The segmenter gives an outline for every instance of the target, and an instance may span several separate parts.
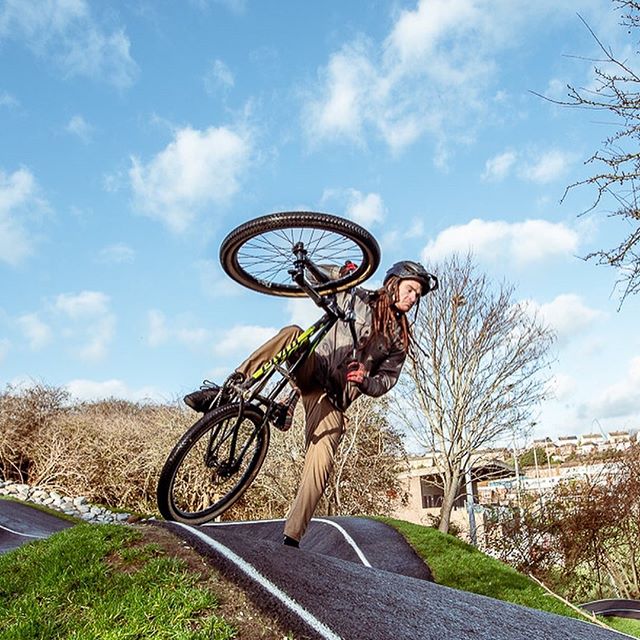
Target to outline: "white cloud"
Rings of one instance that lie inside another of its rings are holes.
[[[471,252],[478,258],[491,261],[508,259],[520,265],[533,263],[557,256],[575,255],[580,239],[577,232],[560,223],[553,223],[543,220],[529,220],[518,223],[509,223],[502,221],[486,221],[479,219],[474,219],[466,224],[452,226],[439,233],[435,240],[430,241],[422,252],[422,259],[427,262],[441,260],[454,253],[463,254]]]
[[[565,374],[559,373],[554,375],[551,381],[551,387],[555,400],[562,401],[570,399],[573,395],[577,388],[577,381],[572,377]]]
[[[427,62],[434,64],[435,70],[434,75],[446,77],[447,82],[468,80],[472,77],[464,74],[465,65],[473,65],[473,58],[486,54],[486,46],[481,47],[471,56],[464,53],[456,43],[465,38],[474,38],[473,29],[480,33],[487,34],[495,30],[483,8],[481,3],[465,0],[420,0],[415,10],[402,10],[386,43],[388,55],[396,58],[402,67],[411,69],[420,68]],[[450,50],[450,56],[445,56],[446,48]]]
[[[568,172],[571,166],[576,160],[576,154],[555,149],[542,152],[538,152],[535,158],[528,162],[523,162],[524,154],[509,150],[495,156],[486,161],[482,179],[486,181],[500,181],[506,179],[514,170],[520,179],[540,184],[545,184],[564,177]]]
[[[123,29],[118,29],[108,33],[96,21],[90,13],[90,5],[84,0],[45,0],[36,4],[19,0],[6,0],[0,11],[0,38],[11,38],[23,41],[37,55],[58,65],[67,76],[83,76],[110,83],[121,89],[131,86],[139,70],[130,55],[130,42]]]
[[[19,106],[19,101],[11,94],[5,91],[0,91],[0,107],[15,108]]]
[[[91,291],[84,291],[78,294],[61,294],[57,296],[55,303],[55,308],[67,316],[72,319],[78,319],[100,315],[107,313],[109,305],[109,297],[105,294],[101,292]]]
[[[52,331],[50,327],[39,318],[37,314],[27,314],[18,318],[17,322],[23,333],[27,339],[32,350],[38,350],[49,344],[52,338]]]
[[[248,133],[223,127],[217,128],[211,127],[203,131],[187,127],[176,132],[175,139],[146,165],[133,157],[129,175],[135,198],[135,206],[141,212],[164,223],[174,232],[183,232],[196,217],[200,209],[213,203],[224,204],[240,189],[240,181],[249,163],[251,148],[251,141]]]
[[[86,331],[87,341],[78,350],[79,357],[83,360],[92,361],[98,361],[103,359],[107,354],[108,347],[112,340],[115,330],[115,317],[111,315],[107,315],[98,319],[89,326]]]
[[[191,348],[198,348],[208,344],[212,341],[211,333],[209,330],[202,328],[183,328],[175,330],[176,339],[182,344]]]
[[[580,415],[599,419],[610,418],[633,417],[636,422],[640,412],[640,357],[635,357],[630,362],[625,377],[617,382],[606,387],[592,399],[580,407]]]
[[[384,218],[384,207],[381,196],[376,193],[370,193],[365,195],[360,192],[355,190],[351,190],[351,198],[346,211],[347,217],[364,226],[370,226],[376,223],[382,222]]]
[[[334,51],[319,70],[316,85],[308,89],[302,109],[303,128],[313,145],[329,140],[346,141],[363,145],[369,134],[381,139],[396,153],[426,134],[431,134],[438,148],[437,163],[445,163],[450,139],[473,137],[473,130],[480,124],[496,96],[496,78],[500,72],[503,58],[509,55],[509,49],[521,46],[523,32],[547,27],[552,20],[575,20],[576,9],[596,24],[611,11],[600,3],[582,1],[573,8],[564,3],[542,1],[514,6],[512,0],[418,0],[412,7],[398,12],[386,38],[377,44],[361,33]],[[530,167],[530,179],[547,180],[553,166]]]
[[[81,115],[74,115],[67,124],[65,128],[67,132],[80,138],[84,143],[88,143],[91,139],[93,128]]]
[[[485,169],[482,175],[482,179],[488,181],[498,181],[502,180],[508,176],[517,158],[517,154],[512,151],[506,151],[486,161]]]
[[[84,0],[46,0],[37,4],[23,2],[19,0],[6,0],[0,14],[0,36],[5,36],[13,31],[14,37],[24,37],[32,47],[42,48],[48,40],[59,36],[67,30],[73,21],[86,19],[88,7]]]
[[[148,324],[147,343],[152,347],[156,347],[167,342],[170,333],[167,327],[166,319],[163,313],[157,310],[150,310],[148,313]]]
[[[376,193],[363,194],[362,192],[352,189],[326,189],[323,194],[321,201],[324,204],[331,201],[336,202],[338,206],[344,210],[344,215],[350,219],[366,227],[382,222],[385,216],[385,208],[381,196]]]
[[[98,260],[105,263],[112,264],[132,263],[135,258],[135,251],[127,245],[123,243],[115,243],[117,244],[110,245],[100,250],[98,254]]]
[[[398,251],[404,249],[407,240],[412,240],[419,239],[425,235],[425,224],[423,218],[415,218],[405,223],[404,229],[392,228],[387,230],[379,239],[384,254]]]
[[[80,401],[95,401],[104,400],[112,398],[124,399],[135,402],[140,401],[151,400],[162,401],[163,399],[157,390],[151,387],[145,387],[133,390],[128,387],[126,383],[121,380],[113,379],[99,382],[90,380],[77,379],[69,382],[65,386],[72,397]]]
[[[96,361],[103,359],[107,354],[107,350],[113,338],[115,332],[116,320],[110,309],[110,299],[106,294],[94,291],[84,291],[77,294],[61,294],[57,296],[54,305],[55,310],[70,320],[72,324],[66,327],[63,332],[66,336],[74,342],[76,354],[83,360]]]
[[[305,329],[309,327],[321,317],[322,311],[310,300],[302,298],[292,298],[287,300],[286,307],[290,317],[289,324],[293,324]]]
[[[567,174],[570,167],[576,158],[575,154],[564,152],[556,149],[548,151],[542,154],[534,161],[522,167],[520,171],[520,175],[523,179],[540,184],[545,184],[561,178]]]
[[[347,46],[341,51],[332,55],[326,69],[321,71],[323,89],[322,98],[312,97],[305,106],[305,125],[314,138],[328,138],[345,137],[355,141],[359,139],[364,121],[369,116],[367,109],[372,107],[375,100],[375,88],[379,82],[376,72],[368,58],[365,42],[357,42]]]
[[[214,341],[211,333],[208,329],[186,326],[184,326],[188,320],[183,318],[179,318],[170,324],[162,312],[154,309],[149,311],[147,315],[148,324],[147,343],[152,347],[158,347],[172,340],[189,348],[198,350]]]
[[[0,260],[14,266],[19,264],[34,253],[34,235],[28,231],[28,222],[36,214],[40,214],[48,210],[48,205],[39,195],[39,189],[35,179],[31,172],[23,168],[10,175],[6,174],[0,170]]]
[[[402,11],[385,41],[379,47],[360,36],[331,55],[326,66],[318,70],[321,87],[312,89],[303,108],[304,127],[314,142],[335,138],[362,142],[365,127],[370,127],[396,153],[428,131],[440,139],[443,133],[443,123],[463,122],[463,115],[483,109],[478,94],[485,87],[496,66],[491,58],[500,47],[500,39],[496,36],[490,11],[473,0],[421,0],[414,10]]]
[[[586,330],[605,315],[602,311],[588,307],[581,296],[572,293],[558,295],[550,303],[541,304],[531,301],[526,303],[529,309],[538,313],[546,324],[555,331],[559,342],[564,343],[578,334]]]
[[[540,312],[547,322],[557,333],[559,337],[574,335],[590,326],[597,320],[603,317],[604,313],[599,310],[588,307],[584,302],[581,296],[574,294],[560,294],[549,303],[540,305]]]
[[[222,60],[216,59],[210,66],[204,77],[205,90],[210,94],[214,94],[219,90],[226,90],[234,86],[235,82],[233,74],[227,65]]]
[[[214,347],[214,353],[220,356],[225,356],[236,355],[242,358],[249,356],[253,351],[277,333],[278,329],[253,325],[236,325],[231,329],[221,334],[218,339]]]

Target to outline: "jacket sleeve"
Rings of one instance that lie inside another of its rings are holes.
[[[402,350],[394,350],[386,359],[382,361],[373,375],[366,376],[359,387],[364,394],[374,397],[378,397],[384,395],[396,384],[406,358],[406,353]]]

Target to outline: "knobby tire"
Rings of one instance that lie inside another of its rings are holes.
[[[302,297],[306,295],[288,275],[287,267],[293,267],[294,255],[283,247],[269,247],[266,242],[261,245],[263,253],[251,257],[251,267],[255,266],[255,274],[243,263],[242,254],[252,241],[257,242],[271,233],[277,234],[278,241],[285,244],[289,241],[292,247],[297,237],[296,230],[309,230],[312,236],[317,231],[319,236],[325,233],[335,240],[322,248],[321,257],[327,262],[339,267],[346,256],[353,255],[357,269],[337,279],[315,285],[314,289],[322,296],[342,291],[362,283],[374,273],[380,262],[380,248],[374,237],[365,229],[352,221],[329,214],[313,212],[283,212],[269,214],[249,221],[230,232],[220,246],[220,261],[225,272],[235,281],[258,292],[285,297]],[[260,275],[266,272],[270,260],[274,261],[274,269],[281,281],[274,281]],[[311,260],[317,261],[313,254],[314,245],[312,240],[309,247]]]

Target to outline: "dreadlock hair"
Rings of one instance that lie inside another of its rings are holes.
[[[395,309],[393,305],[397,297],[400,280],[397,276],[391,276],[383,287],[379,289],[375,292],[375,298],[373,308],[373,334],[381,335],[388,347],[394,340],[399,329],[403,349],[406,353],[408,351],[411,339],[411,329],[405,313],[400,312]]]

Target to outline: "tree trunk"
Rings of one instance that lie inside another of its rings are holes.
[[[455,473],[449,478],[445,479],[444,492],[442,505],[440,513],[440,520],[438,528],[441,533],[449,533],[451,514],[458,493],[460,473]]]

